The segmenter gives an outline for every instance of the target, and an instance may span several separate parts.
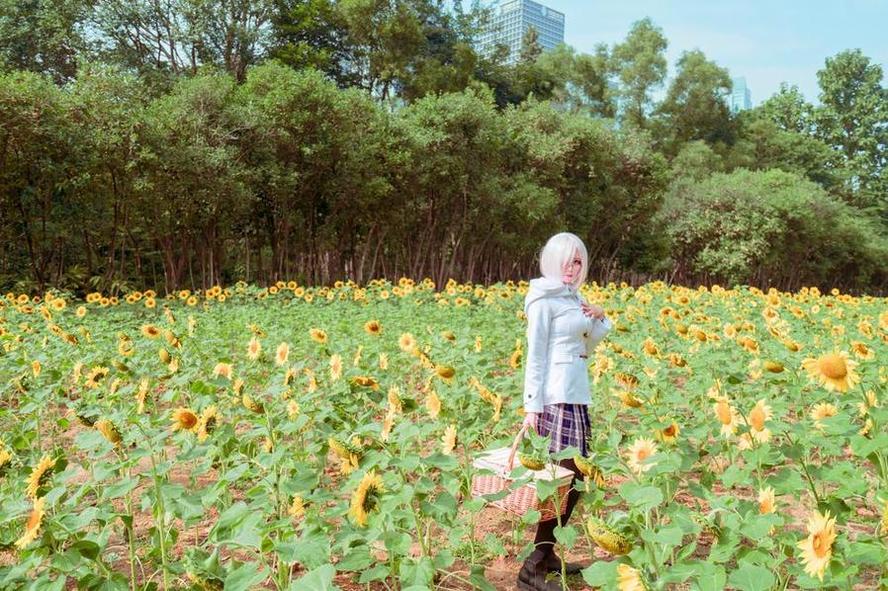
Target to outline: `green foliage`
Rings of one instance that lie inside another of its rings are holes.
[[[878,222],[828,194],[820,187],[795,175],[781,171],[754,172],[741,169],[729,174],[719,173],[700,181],[684,180],[674,183],[667,197],[661,214],[672,244],[671,255],[677,268],[708,274],[715,280],[731,283],[755,282],[763,278],[789,285],[805,285],[832,282],[836,276],[849,276],[860,282],[885,281],[888,244]]]
[[[661,86],[666,77],[667,65],[665,54],[668,42],[661,30],[648,17],[634,23],[625,41],[614,46],[612,53],[613,66],[621,83],[620,90],[620,97],[623,107],[622,120],[631,125],[644,128],[652,103],[651,92]]]
[[[683,53],[677,64],[678,71],[669,88],[666,97],[657,109],[657,119],[656,132],[663,150],[668,154],[675,154],[688,141],[703,140],[712,145],[733,143],[732,123],[728,106],[723,96],[731,90],[731,80],[727,70],[708,60],[700,49]]]

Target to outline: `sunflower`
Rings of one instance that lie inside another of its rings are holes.
[[[95,422],[94,425],[95,429],[99,431],[109,443],[119,447],[122,440],[121,434],[112,421],[103,418]]]
[[[614,390],[613,394],[619,398],[623,406],[627,408],[638,408],[644,405],[644,401],[637,397],[629,390]]]
[[[442,453],[445,455],[451,455],[457,443],[457,428],[455,424],[451,424],[446,428],[444,436],[442,438]]]
[[[783,372],[785,368],[783,364],[779,362],[771,360],[766,360],[762,363],[765,370],[771,373],[779,373]]]
[[[2,477],[11,464],[12,454],[0,440],[0,477]]]
[[[84,387],[91,389],[98,387],[99,382],[108,375],[110,370],[106,367],[94,366],[87,375]]]
[[[275,363],[278,365],[282,365],[286,363],[288,359],[289,355],[289,345],[285,342],[281,342],[277,348],[275,356]]]
[[[630,468],[636,475],[640,475],[653,467],[653,463],[645,460],[657,453],[657,446],[655,442],[646,438],[637,438],[630,447],[627,453],[627,462]]]
[[[251,397],[248,393],[244,392],[241,397],[241,402],[244,408],[258,414],[264,412],[264,407],[262,403],[257,401]]]
[[[141,327],[141,331],[144,336],[150,339],[154,339],[158,338],[161,334],[160,329],[156,326],[152,324],[146,324]]]
[[[619,591],[646,591],[646,587],[638,570],[629,565],[621,562],[617,567],[617,582]]]
[[[659,349],[655,342],[649,337],[644,340],[642,348],[643,352],[652,357],[659,357],[660,353]]]
[[[199,418],[196,430],[198,442],[204,442],[215,429],[218,423],[218,411],[216,405],[211,405],[203,410]]]
[[[845,351],[824,354],[818,358],[808,358],[802,361],[803,368],[808,372],[811,379],[819,382],[830,391],[846,392],[851,387],[859,383],[860,379],[854,370],[858,362],[849,359]]]
[[[776,504],[775,497],[775,492],[772,487],[769,486],[759,490],[758,497],[759,510],[760,514],[765,514],[774,513]]]
[[[299,495],[294,495],[294,496],[288,508],[287,512],[290,517],[294,519],[298,519],[302,518],[305,514],[305,503],[303,498]]]
[[[616,372],[614,375],[614,380],[624,388],[628,390],[634,389],[638,384],[638,378],[633,375],[621,372]]]
[[[218,362],[214,368],[213,373],[213,377],[223,377],[229,380],[232,380],[233,368],[232,363]]]
[[[257,337],[253,336],[250,341],[247,348],[247,357],[251,360],[257,360],[261,353],[261,343]]]
[[[20,549],[23,549],[36,540],[40,528],[45,514],[45,498],[41,497],[34,500],[33,507],[25,527],[25,531],[21,537],[15,542],[15,546]]]
[[[670,421],[670,424],[664,428],[656,429],[655,435],[657,439],[666,443],[674,443],[677,439],[680,429],[679,425],[674,421]],[[659,420],[665,420],[663,417]]]
[[[396,414],[400,414],[403,410],[403,406],[400,397],[400,389],[396,386],[391,386],[388,391],[387,394],[388,407],[390,411]]]
[[[149,389],[149,382],[147,377],[140,379],[139,386],[136,393],[136,399],[138,404],[137,409],[137,414],[143,414],[146,400]]]
[[[198,425],[199,419],[198,415],[191,409],[183,407],[179,407],[173,411],[172,417],[171,419],[173,431],[181,430],[186,431],[196,431]]]
[[[328,340],[328,335],[324,330],[317,328],[312,328],[309,332],[311,339],[316,342],[320,344],[326,344]]]
[[[440,378],[448,383],[452,383],[454,377],[456,372],[454,368],[450,366],[442,365],[436,365],[435,370],[435,374]]]
[[[355,376],[349,379],[349,383],[355,386],[366,387],[370,388],[375,391],[378,391],[380,387],[378,381],[374,378],[370,376]]]
[[[729,437],[735,433],[739,422],[739,415],[737,411],[729,402],[726,398],[720,398],[714,405],[714,412],[721,425],[720,433],[725,437]]]
[[[41,363],[38,360],[34,360],[31,364],[32,374],[35,378],[40,376],[42,369]]]
[[[805,572],[813,577],[817,576],[822,583],[824,572],[830,561],[832,554],[832,545],[836,538],[835,519],[830,517],[829,511],[822,515],[817,510],[809,519],[807,526],[809,534],[807,538],[797,543],[797,547],[801,549]]]
[[[81,305],[76,308],[75,312],[75,316],[78,318],[82,318],[86,315],[87,311],[87,309],[85,306]]]
[[[382,428],[380,434],[380,440],[384,442],[388,440],[394,425],[394,421],[396,414],[390,409],[386,414],[383,420]]]
[[[821,422],[824,419],[834,416],[838,413],[838,409],[831,403],[818,403],[811,409],[810,414],[811,419],[814,421],[816,427],[820,429],[824,428]]]
[[[382,331],[382,326],[378,320],[371,320],[365,323],[364,328],[365,332],[371,335],[376,336],[380,335]]]
[[[333,354],[330,359],[330,376],[332,381],[336,381],[341,378],[343,369],[341,356],[338,354]]]
[[[865,359],[867,360],[875,358],[875,352],[871,349],[864,343],[859,341],[852,341],[851,346],[855,356],[861,359]]]
[[[358,526],[363,527],[367,525],[369,513],[377,507],[379,495],[384,492],[384,486],[382,478],[372,470],[364,475],[360,483],[352,496],[348,514]]]
[[[428,394],[425,401],[425,406],[428,411],[431,418],[436,418],[440,413],[442,404],[440,399],[433,388]]]
[[[514,369],[517,369],[521,367],[522,354],[522,350],[518,347],[511,355],[509,359],[509,366]]]
[[[751,430],[755,432],[761,432],[765,430],[765,422],[771,419],[772,415],[772,408],[766,403],[764,399],[760,399],[749,413],[747,417],[747,421]]]
[[[42,495],[40,494],[49,483],[51,477],[56,463],[57,462],[48,455],[44,455],[41,459],[36,467],[34,468],[26,481],[27,486],[26,491],[26,495],[31,498],[35,499]]]

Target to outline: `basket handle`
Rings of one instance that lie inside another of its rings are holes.
[[[511,448],[510,453],[508,457],[506,468],[506,472],[510,473],[514,467],[514,461],[517,450],[523,437],[527,431],[529,425],[523,425],[516,436]]]

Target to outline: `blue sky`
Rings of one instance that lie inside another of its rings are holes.
[[[675,62],[683,51],[699,48],[712,60],[729,70],[733,77],[744,76],[751,91],[753,103],[757,105],[778,90],[781,80],[797,85],[809,101],[818,103],[817,71],[823,67],[825,59],[845,49],[860,48],[873,62],[880,63],[888,78],[888,0],[739,0],[732,2],[712,0],[536,0],[565,14],[565,42],[582,52],[591,52],[597,43],[604,42],[609,46],[624,39],[633,22],[648,16],[661,28],[669,43],[667,54],[670,77],[674,72]]]

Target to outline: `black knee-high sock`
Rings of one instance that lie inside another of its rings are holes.
[[[574,508],[578,501],[581,494],[579,490],[575,490],[573,486],[577,480],[581,481],[585,478],[576,465],[573,459],[565,459],[560,462],[560,465],[569,469],[574,473],[564,512],[561,516],[560,520],[563,527],[572,513]],[[535,546],[546,551],[547,553],[552,551],[555,543],[554,529],[558,526],[558,518],[554,518],[547,520],[538,522],[537,530],[534,541]]]

